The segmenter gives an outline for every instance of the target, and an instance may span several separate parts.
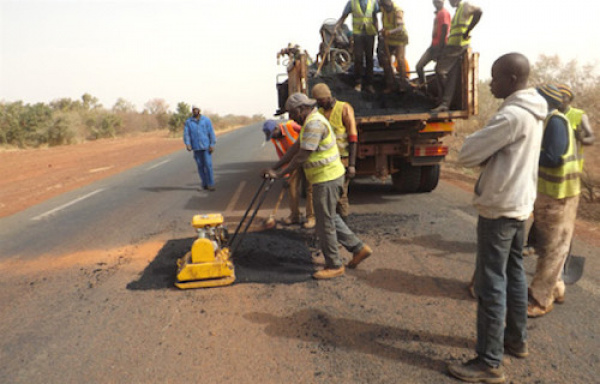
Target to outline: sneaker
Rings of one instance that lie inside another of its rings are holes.
[[[525,358],[529,355],[527,342],[523,342],[518,344],[505,343],[504,346],[504,351],[505,353],[518,358]]]
[[[449,109],[448,106],[444,105],[445,104],[440,104],[439,106],[431,110],[430,112],[435,114],[436,113],[446,112],[450,110]]]
[[[503,383],[506,381],[502,366],[494,367],[490,366],[478,358],[475,358],[463,364],[449,364],[448,369],[449,373],[456,378],[468,382],[477,382],[494,384],[495,383]]]
[[[373,252],[371,248],[367,245],[365,244],[358,253],[354,253],[352,260],[348,263],[347,267],[351,269],[355,269],[358,265],[360,263],[370,256],[371,256]]]
[[[345,273],[345,269],[343,265],[339,267],[335,268],[326,268],[322,270],[318,271],[313,274],[313,278],[318,280],[325,279],[329,279],[343,275]]]
[[[551,304],[547,307],[542,307],[542,306],[535,303],[530,302],[528,305],[527,312],[527,316],[530,318],[535,318],[540,317],[550,312],[553,308],[553,304]]]
[[[355,91],[360,92],[362,89],[362,85],[360,84],[356,84],[354,88]]]
[[[307,229],[311,229],[315,227],[316,225],[316,219],[313,217],[309,217],[303,225],[303,228]]]
[[[290,216],[289,216],[282,220],[282,222],[286,225],[299,224],[300,222],[300,217]]]

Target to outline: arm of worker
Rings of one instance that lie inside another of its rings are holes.
[[[448,36],[449,26],[448,24],[443,24],[441,27],[441,36],[439,40],[439,47],[438,54],[441,53],[442,48],[446,45],[447,41],[447,39],[446,37]]]
[[[575,132],[578,141],[579,141],[584,145],[588,146],[593,144],[595,140],[595,136],[590,124],[588,116],[585,113],[582,117],[581,123],[578,128]]]
[[[192,150],[191,138],[190,133],[190,128],[188,122],[186,121],[184,125],[184,135],[183,140],[187,150],[190,151]]]
[[[211,120],[207,118],[207,124],[209,140],[209,154],[213,152],[216,145],[216,137],[212,124]]]
[[[336,23],[336,29],[340,28],[345,21],[348,16],[352,11],[352,6],[350,1],[348,1],[341,16],[337,22]]]
[[[542,142],[539,165],[550,168],[555,168],[561,166],[563,163],[562,155],[567,151],[569,138],[567,129],[570,129],[560,117],[551,117],[544,131]]]
[[[395,11],[395,15],[396,23],[397,27],[385,33],[386,35],[390,34],[394,34],[403,30],[404,29],[403,12],[403,11],[399,9]]]
[[[372,17],[373,21],[373,25],[376,31],[379,30],[378,23],[378,19],[377,14],[380,13],[378,2],[375,2]]]
[[[497,152],[512,141],[514,135],[512,131],[510,123],[506,116],[498,115],[492,118],[484,128],[468,136],[465,140],[458,156],[458,163],[463,166],[469,168],[477,167],[483,165]]]
[[[349,158],[348,159],[348,167],[347,171],[348,177],[352,178],[355,176],[356,172],[355,166],[356,162],[358,134],[357,129],[354,111],[352,106],[348,103],[345,103],[344,108],[342,111],[342,121],[347,133],[348,145]]]
[[[468,18],[472,15],[472,20],[468,27],[463,36],[464,39],[468,39],[470,35],[470,33],[480,21],[482,14],[482,12],[481,8],[471,4],[465,4],[468,5],[468,9],[465,10],[464,15],[463,17]]]

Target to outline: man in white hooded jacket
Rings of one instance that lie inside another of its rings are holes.
[[[522,358],[528,356],[526,327],[527,317],[527,284],[522,255],[526,220],[532,212],[536,194],[539,154],[543,132],[543,121],[547,113],[547,103],[533,88],[527,88],[530,67],[526,57],[516,52],[500,56],[492,66],[491,92],[496,98],[505,99],[498,111],[481,130],[467,137],[457,160],[465,167],[481,167],[481,173],[475,188],[473,203],[479,214],[477,229],[477,257],[475,273],[475,290],[478,300],[476,358],[463,364],[449,364],[448,369],[453,376],[464,381],[492,383],[504,382],[505,378],[501,365],[504,352]]]

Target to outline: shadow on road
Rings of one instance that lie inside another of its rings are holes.
[[[308,246],[310,239],[305,234],[279,229],[266,230],[268,231],[248,233],[243,237],[239,246],[232,257],[235,268],[236,283],[291,284],[310,280],[314,271],[311,252]],[[127,289],[134,290],[153,290],[174,288],[176,272],[176,261],[190,250],[195,237],[180,239],[175,239],[167,241],[156,256],[146,268],[138,279],[127,284]]]
[[[297,339],[311,343],[317,343],[317,347],[321,352],[326,353],[331,350],[342,349],[359,352],[366,355],[373,355],[411,365],[420,368],[440,372],[445,371],[446,361],[433,358],[427,347],[424,348],[420,345],[431,344],[461,348],[473,348],[473,340],[469,338],[436,334],[424,330],[415,331],[401,328],[375,324],[351,319],[334,317],[322,311],[313,309],[307,309],[285,316],[278,316],[267,313],[261,313],[257,312],[245,314],[243,317],[254,323],[266,325],[264,332],[271,337]]]

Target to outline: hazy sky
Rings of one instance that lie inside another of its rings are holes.
[[[298,43],[314,57],[320,41],[319,28],[325,19],[340,17],[346,0],[211,0],[112,0],[0,0],[0,101],[46,102],[63,97],[79,99],[84,92],[96,96],[107,109],[120,97],[132,102],[141,111],[148,99],[164,98],[173,110],[179,101],[200,105],[204,110],[222,114],[272,114],[277,107],[275,84],[277,74],[285,72],[285,67],[277,64],[276,53],[290,42]],[[592,0],[531,0],[476,0],[483,10],[481,22],[472,33],[472,47],[480,53],[480,78],[489,78],[491,64],[500,55],[514,51],[522,52],[534,63],[540,54],[560,56],[563,61],[576,60],[581,64],[600,64],[600,46],[595,25],[600,14],[600,3]],[[434,9],[431,0],[398,0],[398,4],[403,7],[410,40],[406,55],[412,69],[430,43]],[[454,9],[446,2],[446,6],[453,15]]]

